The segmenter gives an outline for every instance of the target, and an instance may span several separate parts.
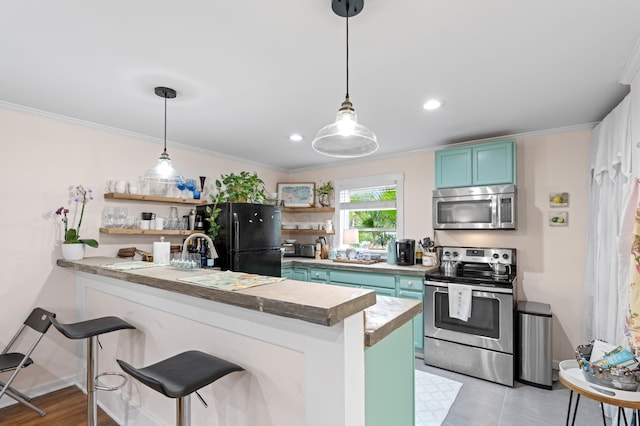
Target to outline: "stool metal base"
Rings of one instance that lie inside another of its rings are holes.
[[[187,395],[176,399],[176,426],[190,426],[191,424],[190,418],[191,410],[191,396]]]

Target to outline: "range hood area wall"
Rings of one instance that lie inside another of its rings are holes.
[[[553,357],[558,360],[572,358],[576,346],[582,343],[583,293],[585,262],[586,233],[588,218],[590,129],[530,137],[517,138],[517,205],[518,223],[517,230],[439,230],[434,234],[437,245],[484,247],[510,247],[518,249],[518,293],[520,299],[551,304],[554,316],[553,333]],[[290,180],[302,182],[326,180],[326,176],[342,179],[371,175],[405,172],[404,238],[421,238],[433,235],[431,194],[435,188],[433,151],[399,158],[292,174]],[[570,204],[565,208],[552,208],[549,204],[549,193],[569,192]],[[568,212],[568,226],[549,227],[549,213],[560,210]]]

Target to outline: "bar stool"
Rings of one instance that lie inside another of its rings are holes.
[[[106,390],[108,391],[120,389],[127,381],[127,377],[120,373],[114,373],[108,372],[95,375],[97,368],[96,344],[99,344],[98,339],[99,335],[123,329],[135,329],[134,326],[119,318],[112,316],[107,316],[69,324],[63,324],[59,322],[54,318],[50,317],[52,324],[65,336],[70,339],[87,339],[87,353],[86,357],[87,365],[87,377],[86,381],[87,395],[87,426],[95,426],[97,421],[97,405],[96,390]],[[124,381],[116,387],[106,387],[98,384],[98,379],[103,376],[116,375],[122,377]]]
[[[242,367],[212,355],[195,350],[191,350],[179,354],[149,366],[137,369],[126,362],[118,359],[118,363],[124,371],[150,388],[170,398],[176,398],[176,426],[190,426],[190,394],[195,392],[202,403],[207,407],[207,405],[197,391],[232,372],[245,370]]]

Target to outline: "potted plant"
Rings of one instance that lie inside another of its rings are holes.
[[[264,181],[255,172],[251,175],[248,171],[243,171],[238,174],[232,173],[221,175],[221,179],[216,179],[214,192],[209,196],[213,206],[207,206],[206,210],[209,216],[206,220],[210,223],[208,233],[213,240],[217,236],[220,227],[217,223],[216,220],[220,212],[219,203],[228,202],[232,202],[263,203],[266,198]]]
[[[68,217],[69,209],[62,207],[58,208],[54,213],[62,218],[61,219],[64,224],[64,240],[62,246],[63,258],[69,260],[75,260],[82,259],[84,255],[84,246],[87,245],[94,248],[98,247],[98,242],[93,239],[84,239],[80,238],[80,228],[82,223],[85,207],[88,202],[93,199],[93,194],[91,189],[86,189],[81,185],[77,185],[72,191],[72,198],[75,203],[81,203],[81,208],[77,227],[69,227],[69,222]]]
[[[331,202],[331,198],[333,194],[334,190],[333,184],[331,181],[327,181],[327,182],[320,185],[318,187],[316,190],[316,193],[318,197],[318,202],[324,207],[330,206]]]

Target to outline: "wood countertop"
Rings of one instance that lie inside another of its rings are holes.
[[[212,274],[217,271],[209,269],[186,271],[164,266],[127,270],[115,270],[104,266],[127,260],[107,257],[88,257],[81,260],[73,261],[59,259],[56,264],[61,267],[112,278],[205,299],[326,326],[333,326],[353,314],[365,310],[365,345],[372,346],[420,313],[422,304],[418,301],[391,297],[377,296],[377,304],[375,291],[370,290],[290,280],[286,280],[235,291],[231,291],[198,285],[178,280],[181,278]]]
[[[282,266],[313,266],[326,268],[364,272],[373,272],[378,273],[410,275],[424,277],[426,273],[430,272],[437,271],[439,267],[428,267],[421,265],[417,265],[403,266],[381,262],[370,264],[347,263],[337,262],[330,260],[319,260],[311,258],[297,257],[285,257],[282,261]]]

